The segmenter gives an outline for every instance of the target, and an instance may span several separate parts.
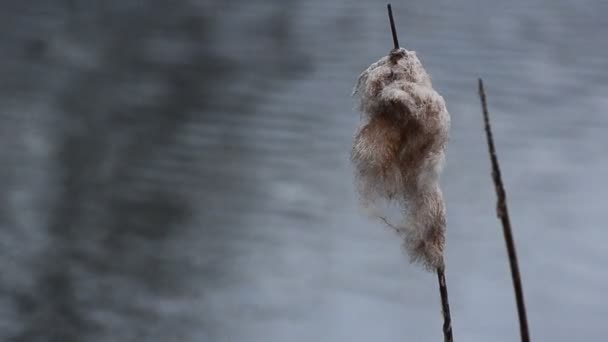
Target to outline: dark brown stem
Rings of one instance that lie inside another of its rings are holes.
[[[399,48],[399,44],[396,31],[395,24],[392,12],[391,4],[389,3],[387,6],[390,24],[392,35],[393,43],[394,45],[394,49],[398,49]]]
[[[447,287],[445,277],[444,266],[437,269],[438,282],[441,298],[442,309],[443,319],[444,319],[443,328],[444,342],[453,342],[453,338],[451,322],[451,317],[449,304]]]
[[[530,341],[524,298],[516,252],[506,201],[506,193],[503,184],[500,170],[494,144],[487,107],[486,97],[481,77],[478,81],[479,90],[479,94],[481,101],[484,123],[492,169],[492,176],[495,186],[497,197],[497,216],[502,223],[504,237],[510,265],[513,285],[514,289],[519,320],[520,328],[521,341],[526,342]]]

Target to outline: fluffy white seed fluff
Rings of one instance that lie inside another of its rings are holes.
[[[374,63],[361,74],[353,94],[359,97],[363,121],[354,141],[352,155],[358,189],[364,206],[373,207],[378,201],[387,201],[397,204],[404,219],[397,223],[390,223],[383,215],[377,215],[403,238],[405,248],[413,261],[418,262],[430,269],[443,267],[443,257],[445,224],[445,207],[439,183],[439,176],[443,165],[450,123],[450,118],[443,99],[432,87],[430,78],[414,52],[400,48],[391,51],[389,55]]]

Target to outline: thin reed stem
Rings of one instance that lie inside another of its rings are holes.
[[[392,36],[394,46],[394,50],[399,48],[399,44],[397,36],[395,24],[392,12],[392,8],[390,2],[387,6],[389,19]]]
[[[485,93],[481,77],[478,81],[479,93],[481,101],[484,124],[486,134],[492,169],[492,177],[494,182],[497,198],[497,216],[502,223],[505,242],[508,255],[516,301],[520,330],[521,341],[526,342],[530,341],[524,298],[516,252],[515,244],[512,232],[506,201],[506,193],[503,184],[497,157],[491,129]]]
[[[451,322],[451,318],[447,287],[445,276],[444,268],[441,267],[437,269],[438,282],[440,291],[442,308],[442,313],[444,321],[443,328],[444,342],[453,342],[453,338]]]

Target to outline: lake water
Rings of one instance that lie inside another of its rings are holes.
[[[436,277],[409,263],[392,233],[364,215],[358,206],[349,159],[352,138],[360,119],[350,94],[358,73],[390,50],[392,41],[383,1],[312,0],[304,1],[177,2],[174,9],[154,2],[149,12],[136,0],[107,6],[116,26],[95,26],[75,35],[51,34],[48,61],[28,62],[13,54],[3,69],[2,165],[10,165],[4,179],[3,274],[0,316],[6,341],[113,341],[290,341],[440,341],[442,324]],[[443,184],[448,211],[447,274],[455,341],[518,341],[517,315],[501,228],[495,214],[495,197],[476,87],[477,77],[483,77],[517,245],[533,341],[600,341],[606,336],[608,271],[605,222],[608,163],[608,45],[608,2],[599,0],[434,1],[393,3],[401,46],[416,51],[446,102],[453,121]],[[29,37],[60,29],[58,14],[40,4],[35,14],[49,20],[28,26],[29,11],[6,5],[15,32],[2,41],[7,50]],[[187,36],[176,28],[200,12],[202,35]],[[86,27],[102,16],[90,8],[77,13]],[[139,55],[130,55],[131,42],[142,39]],[[88,96],[71,94],[81,88]],[[101,141],[91,138],[104,131]],[[124,43],[113,42],[124,34]]]

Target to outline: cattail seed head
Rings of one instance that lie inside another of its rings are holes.
[[[397,203],[403,215],[403,222],[389,223],[384,216],[378,215],[396,230],[401,237],[412,260],[431,268],[443,267],[443,257],[445,222],[445,207],[439,184],[439,177],[443,164],[448,137],[450,118],[443,99],[432,87],[430,77],[413,51],[398,48],[371,65],[360,76],[353,92],[359,99],[359,107],[363,117],[363,122],[354,140],[351,158],[354,165],[358,189],[364,206],[371,206],[382,200]]]

